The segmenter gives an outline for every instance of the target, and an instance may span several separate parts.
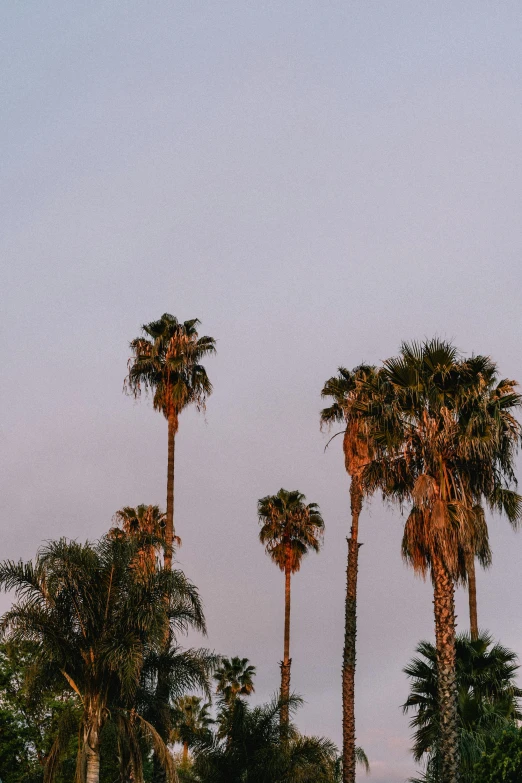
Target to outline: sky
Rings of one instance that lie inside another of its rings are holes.
[[[236,2],[32,1],[0,5],[1,195],[0,259],[2,372],[0,409],[1,557],[30,559],[43,541],[62,536],[83,540],[103,535],[120,506],[165,502],[167,427],[146,399],[136,402],[122,393],[130,340],[163,312],[202,320],[201,333],[215,336],[219,353],[206,362],[214,388],[204,416],[188,410],[182,414],[176,449],[176,528],[183,541],[178,562],[200,589],[208,624],[208,640],[191,640],[224,654],[246,656],[257,666],[256,702],[277,691],[283,644],[283,578],[257,540],[256,500],[281,488],[298,489],[320,506],[327,526],[323,552],[309,556],[292,582],[292,686],[306,701],[296,720],[303,731],[341,740],[340,681],[349,496],[339,437],[325,450],[328,435],[319,431],[320,389],[338,367],[380,362],[396,352],[402,341],[438,335],[453,340],[462,352],[491,354],[504,376],[521,379],[522,127],[522,10],[519,2],[332,1]],[[366,504],[361,520],[358,655],[356,694],[357,740],[370,757],[372,783],[398,783],[414,773],[408,719],[400,710],[409,688],[403,670],[420,639],[433,637],[432,591],[400,561],[402,516],[376,497]],[[522,542],[504,520],[491,518],[490,527],[494,559],[492,570],[478,574],[479,624],[522,656],[520,557]],[[467,630],[466,597],[458,592],[458,629]]]

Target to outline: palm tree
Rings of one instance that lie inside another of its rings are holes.
[[[210,702],[205,702],[198,696],[191,695],[179,698],[175,703],[173,720],[174,728],[170,739],[175,742],[181,742],[183,746],[182,762],[185,767],[188,761],[188,755],[189,747],[195,740],[200,739],[208,733],[213,722],[209,712],[210,706]]]
[[[438,706],[440,713],[440,759],[444,783],[457,783],[459,772],[458,713],[455,659],[455,618],[454,593],[456,582],[466,582],[468,555],[477,545],[484,523],[480,499],[504,511],[514,525],[518,522],[522,508],[519,496],[511,489],[514,456],[521,431],[511,412],[521,402],[517,394],[506,394],[492,406],[481,392],[483,381],[476,369],[462,359],[450,343],[435,339],[419,344],[403,344],[399,356],[388,360],[369,386],[366,404],[360,406],[373,432],[375,456],[363,472],[363,486],[369,491],[380,488],[386,496],[399,502],[413,501],[405,526],[402,549],[404,558],[423,576],[430,572],[433,584],[438,678]],[[490,360],[480,357],[484,365]]]
[[[122,527],[114,527],[109,532],[109,536],[117,537],[121,532],[138,543],[137,561],[137,567],[146,572],[153,571],[156,567],[156,556],[159,549],[164,549],[166,521],[166,515],[155,505],[140,504],[136,507],[125,507],[116,512],[113,520]]]
[[[94,544],[80,544],[63,540],[52,542],[39,550],[34,563],[0,562],[0,588],[15,591],[16,601],[0,622],[0,632],[3,638],[15,644],[29,642],[35,645],[35,666],[54,679],[59,676],[77,697],[81,715],[78,779],[90,783],[98,783],[100,766],[100,735],[108,719],[115,722],[136,783],[143,781],[140,738],[153,746],[169,780],[175,779],[172,758],[159,734],[136,708],[145,661],[163,648],[166,631],[170,629],[172,637],[191,628],[204,631],[205,625],[199,597],[195,588],[180,571],[153,571],[136,579],[134,565],[138,544],[128,539],[106,537]],[[51,781],[56,772],[66,732],[57,737],[47,762],[46,780]],[[68,736],[75,729],[71,723]]]
[[[291,696],[288,702],[283,703],[280,699],[274,699],[267,704],[251,707],[243,697],[236,698],[227,737],[223,737],[219,732],[197,743],[194,748],[196,779],[202,783],[240,783],[247,780],[251,783],[286,783],[292,780],[301,783],[334,783],[334,778],[337,750],[328,739],[313,737],[302,737],[292,723],[288,724],[287,741],[282,744],[280,734],[281,711],[285,705],[292,712],[303,702],[297,697]]]
[[[249,663],[247,658],[240,658],[236,656],[229,658],[222,658],[221,662],[214,675],[216,682],[216,692],[221,698],[226,705],[231,706],[238,696],[249,695],[255,691],[253,680],[256,673],[255,667]]]
[[[354,783],[356,770],[355,697],[355,680],[356,658],[358,557],[360,545],[358,541],[359,520],[364,494],[361,478],[363,470],[374,453],[368,423],[358,408],[358,402],[366,393],[367,385],[375,375],[375,367],[361,364],[352,371],[340,367],[337,375],[327,381],[322,391],[322,397],[332,397],[333,404],[321,411],[321,425],[331,426],[335,421],[344,423],[343,444],[345,467],[350,478],[351,531],[348,539],[347,580],[345,603],[345,630],[342,675],[343,735],[343,783]]]
[[[123,388],[137,398],[143,390],[153,392],[153,408],[162,412],[168,422],[168,455],[167,492],[165,568],[170,569],[172,564],[172,550],[174,539],[174,471],[175,439],[179,423],[179,415],[187,406],[194,404],[198,410],[204,409],[206,398],[212,393],[212,386],[201,360],[207,355],[215,352],[215,340],[207,336],[199,337],[197,329],[200,323],[197,318],[180,323],[173,315],[166,313],[158,320],[142,326],[145,335],[131,341],[132,356],[128,363],[128,374]]]
[[[517,495],[499,485],[498,466],[516,486],[516,478],[513,471],[514,451],[520,436],[520,426],[513,415],[513,410],[520,406],[521,398],[516,389],[517,383],[508,379],[499,379],[497,366],[488,356],[474,356],[465,360],[465,372],[462,379],[470,396],[463,408],[463,417],[468,419],[469,432],[476,436],[484,426],[482,437],[489,433],[495,456],[493,460],[486,459],[486,463],[474,464],[475,457],[471,455],[473,478],[473,491],[476,497],[476,512],[477,520],[475,541],[470,542],[470,547],[465,554],[469,601],[471,639],[478,639],[478,624],[475,557],[484,568],[491,566],[491,554],[488,538],[488,531],[483,508],[483,499],[490,508],[506,514],[512,525],[516,527],[520,518],[519,500]]]
[[[319,552],[324,529],[324,523],[318,505],[314,503],[305,504],[306,497],[298,491],[289,491],[280,489],[277,495],[267,496],[258,501],[258,516],[261,527],[259,538],[269,556],[285,575],[284,655],[281,664],[281,732],[285,732],[288,726],[289,716],[287,704],[290,696],[290,621],[291,575],[300,570],[302,558],[311,550]]]
[[[474,783],[473,769],[486,747],[487,742],[522,718],[519,701],[522,696],[522,690],[516,687],[517,658],[516,654],[497,643],[493,645],[491,635],[482,632],[477,639],[472,639],[471,635],[461,634],[456,637],[456,678],[458,693],[458,707],[461,778],[466,783]],[[440,758],[439,741],[440,723],[439,718],[436,649],[432,643],[422,642],[416,648],[417,655],[404,670],[412,682],[409,696],[403,707],[404,712],[416,710],[409,726],[415,729],[413,752],[416,763],[425,760],[427,776],[435,783],[440,780]]]

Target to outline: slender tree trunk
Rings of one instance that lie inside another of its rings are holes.
[[[470,621],[470,634],[472,641],[478,640],[478,625],[477,602],[476,581],[475,558],[473,553],[470,553],[467,564],[468,584],[469,609]]]
[[[166,550],[164,560],[164,566],[166,570],[170,570],[172,566],[172,551],[174,536],[174,486],[175,464],[175,438],[178,428],[178,418],[176,412],[171,412],[168,417],[168,459],[167,482],[167,501],[165,538],[166,542]]]
[[[438,700],[440,721],[440,749],[442,768],[442,783],[456,783],[460,780],[459,767],[460,769],[456,674],[455,626],[454,583],[439,556],[434,556],[432,563],[432,573],[434,588],[434,605],[436,640]]]
[[[174,412],[170,412],[168,418],[168,458],[167,481],[167,504],[165,537],[166,549],[164,559],[164,570],[171,570],[172,564],[174,533],[174,484],[175,462],[175,438],[178,428],[178,415]],[[164,672],[159,671],[156,687],[156,698],[160,706],[160,713],[155,727],[163,740],[167,743],[170,733],[170,717],[167,705],[169,701],[169,691],[168,680]],[[160,762],[156,752],[153,753],[153,783],[164,783],[166,779],[166,773]],[[171,640],[170,630],[165,639],[165,649],[169,648]]]
[[[284,655],[281,664],[281,699],[285,703],[281,710],[281,737],[286,738],[288,733],[289,719],[289,710],[288,701],[290,697],[290,672],[291,668],[290,647],[290,619],[291,597],[291,570],[288,555],[287,556],[287,564],[285,568],[285,608],[284,631]]]
[[[351,477],[350,493],[352,521],[350,538],[348,538],[347,583],[345,606],[345,632],[342,677],[343,727],[343,783],[355,783],[356,767],[355,744],[355,679],[356,657],[356,639],[357,625],[356,621],[358,560],[358,526],[362,505],[363,495],[359,476],[355,474]]]
[[[183,766],[186,766],[188,761],[188,743],[184,741],[183,745],[182,762]]]

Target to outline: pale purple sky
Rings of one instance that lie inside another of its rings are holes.
[[[320,505],[327,525],[324,552],[307,560],[294,580],[292,626],[293,686],[307,701],[297,720],[302,729],[340,741],[340,689],[346,537],[349,518],[348,486],[338,438],[324,454],[326,437],[319,432],[320,389],[338,366],[380,361],[396,351],[401,341],[437,334],[453,339],[464,352],[491,353],[507,376],[521,379],[522,133],[522,9],[519,2],[345,2],[132,2],[26,2],[0,7],[2,82],[2,226],[0,240],[2,294],[1,477],[3,557],[30,558],[43,540],[64,535],[83,539],[103,534],[119,506],[165,502],[166,424],[147,402],[137,404],[121,395],[129,342],[142,324],[168,311],[183,319],[200,317],[203,332],[218,338],[218,355],[206,364],[215,387],[205,419],[190,411],[182,415],[177,449],[176,512],[181,565],[201,589],[209,627],[208,644],[222,653],[248,656],[258,668],[256,700],[265,699],[277,689],[282,645],[283,580],[257,541],[256,500],[281,488],[298,489]],[[401,517],[375,498],[363,513],[361,534],[356,732],[371,761],[373,783],[399,783],[412,773],[408,722],[399,709],[408,692],[403,670],[420,638],[432,637],[431,591],[400,562]],[[480,624],[522,655],[520,556],[522,543],[503,521],[491,520],[494,568],[478,577]],[[458,595],[459,628],[467,628],[465,594]]]

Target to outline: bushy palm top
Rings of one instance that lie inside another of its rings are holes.
[[[233,703],[238,696],[249,695],[255,691],[254,684],[254,679],[256,672],[255,667],[249,663],[248,658],[241,658],[235,656],[231,658],[222,658],[221,662],[214,675],[214,679],[216,682],[216,692],[227,705]]]
[[[403,553],[417,571],[425,573],[435,555],[441,558],[448,573],[455,579],[466,579],[464,551],[474,548],[488,560],[487,532],[481,501],[505,513],[514,526],[521,520],[522,500],[513,488],[515,481],[513,463],[522,430],[513,413],[522,403],[514,381],[499,380],[496,367],[487,356],[463,360],[451,344],[434,338],[421,344],[403,344],[399,356],[386,361],[383,368],[369,384],[367,399],[357,404],[371,426],[376,454],[362,475],[367,492],[380,488],[386,496],[400,501],[412,500],[413,504],[405,527]]]
[[[201,324],[197,318],[180,323],[176,317],[166,313],[158,321],[154,321],[141,327],[146,336],[135,338],[130,344],[133,355],[129,362],[125,388],[135,396],[139,396],[142,390],[152,392],[154,409],[161,411],[167,418],[172,414],[177,415],[188,405],[194,403],[199,408],[204,407],[206,398],[212,391],[212,386],[201,361],[205,356],[216,352],[215,339],[207,336],[199,337],[197,327]]]
[[[178,698],[174,704],[173,715],[173,724],[172,741],[190,744],[198,738],[205,736],[214,722],[210,714],[210,702],[204,702],[202,698],[194,695],[189,695]]]
[[[261,526],[259,538],[269,556],[283,572],[288,567],[291,573],[299,571],[302,559],[309,550],[319,552],[324,529],[324,523],[318,505],[314,503],[306,504],[306,497],[298,491],[291,491],[280,489],[277,495],[267,496],[258,501],[258,515]]]
[[[116,512],[114,519],[118,526],[113,528],[109,532],[110,537],[115,538],[123,534],[136,543],[137,547],[137,553],[136,566],[142,570],[154,570],[156,566],[156,555],[165,545],[166,514],[155,505],[140,504],[136,507],[125,507]]]
[[[376,374],[375,366],[362,364],[350,371],[343,367],[338,368],[338,375],[330,378],[325,384],[321,393],[322,398],[329,397],[333,400],[332,404],[321,411],[321,425],[330,427],[334,423],[344,423],[345,427],[343,431],[343,447],[345,458],[345,466],[349,475],[353,475],[362,469],[368,462],[373,453],[373,447],[368,419],[362,415],[359,405],[360,401],[365,399],[372,382]]]

